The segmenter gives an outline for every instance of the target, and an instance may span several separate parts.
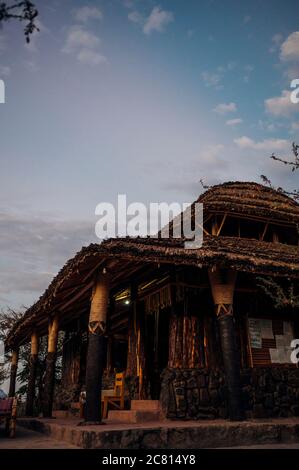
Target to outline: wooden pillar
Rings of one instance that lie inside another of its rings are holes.
[[[98,276],[94,287],[92,296],[88,327],[89,331],[86,371],[86,395],[85,418],[85,424],[101,424],[101,391],[103,370],[105,366],[106,340],[106,324],[109,295],[109,276],[105,269],[102,273]]]
[[[127,361],[126,376],[131,377],[129,376],[135,377],[138,375],[137,358],[137,310],[136,306],[137,296],[137,289],[135,284],[132,284],[130,291],[130,307],[128,327],[128,346]]]
[[[55,376],[55,367],[57,350],[57,346],[59,327],[59,322],[58,315],[56,315],[50,319],[49,325],[48,342],[48,348],[46,362],[46,368],[44,381],[43,394],[43,404],[42,409],[43,413],[43,417],[52,417],[52,411],[54,390]]]
[[[233,316],[233,299],[236,276],[236,272],[228,270],[224,271],[217,268],[209,271],[210,283],[218,321],[221,340],[222,351],[224,368],[227,382],[228,394],[229,416],[231,420],[242,420],[241,397],[240,372],[240,362],[236,339],[235,324]]]
[[[9,397],[13,397],[15,396],[16,380],[17,371],[18,363],[18,358],[19,354],[18,349],[14,349],[12,352],[11,362],[10,377]]]
[[[29,361],[29,375],[27,392],[26,407],[26,416],[33,416],[33,409],[35,393],[35,388],[36,372],[38,359],[39,339],[35,330],[31,336],[31,349]]]

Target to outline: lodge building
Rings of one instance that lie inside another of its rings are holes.
[[[66,263],[41,297],[24,315],[8,334],[6,345],[12,353],[10,395],[14,395],[19,347],[31,341],[31,353],[26,412],[32,416],[35,396],[35,381],[39,339],[47,335],[48,349],[42,408],[43,416],[51,417],[53,408],[68,406],[63,401],[58,404],[54,384],[57,341],[59,332],[64,332],[61,383],[64,390],[69,390],[75,403],[81,392],[86,390],[85,423],[95,423],[101,420],[100,394],[117,372],[125,371],[126,408],[130,408],[130,400],[159,400],[163,416],[170,419],[228,418],[234,420],[250,418],[299,415],[299,371],[296,363],[291,362],[291,341],[299,336],[299,311],[286,296],[285,307],[276,307],[274,285],[285,292],[299,293],[299,204],[284,194],[256,183],[230,182],[212,187],[202,194],[197,201],[203,204],[203,246],[197,249],[184,249],[184,239],[122,238],[110,239],[84,248]]]

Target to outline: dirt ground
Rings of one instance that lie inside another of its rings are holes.
[[[63,442],[55,440],[43,434],[26,429],[21,427],[17,427],[16,436],[15,438],[10,438],[6,437],[4,431],[4,427],[0,425],[0,453],[2,449],[66,449],[79,449],[76,446]]]

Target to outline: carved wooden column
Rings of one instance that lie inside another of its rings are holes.
[[[48,349],[46,361],[46,368],[44,381],[43,394],[43,417],[52,417],[52,411],[54,390],[55,376],[55,367],[57,350],[57,346],[59,327],[59,322],[58,315],[56,315],[50,319],[49,325],[48,344]]]
[[[229,412],[229,416],[231,420],[238,420],[242,419],[241,400],[240,369],[240,365],[239,356],[236,339],[235,324],[233,316],[233,299],[236,277],[236,272],[231,270],[221,270],[217,268],[209,271],[210,283],[218,321],[221,341],[223,360],[228,390]]]
[[[92,296],[88,327],[89,331],[86,371],[86,396],[85,419],[85,424],[101,424],[101,391],[103,370],[105,366],[106,338],[106,323],[109,294],[109,275],[104,268],[102,273],[98,276],[94,287]]]
[[[12,351],[11,363],[10,376],[9,396],[10,397],[14,397],[15,395],[16,381],[17,370],[18,364],[18,360],[19,352],[17,348]]]
[[[27,394],[26,405],[26,416],[33,416],[33,409],[35,392],[35,388],[36,372],[38,360],[39,339],[35,330],[31,336],[31,351],[29,361],[30,361],[29,366],[29,374]]]

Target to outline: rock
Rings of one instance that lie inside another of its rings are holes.
[[[210,389],[210,397],[212,405],[215,407],[219,406],[221,401],[220,398],[218,391],[216,389],[212,389],[211,391]]]
[[[270,409],[274,407],[274,402],[272,394],[266,394],[264,398],[264,404],[265,408],[269,409],[270,407]]]
[[[206,386],[206,380],[204,375],[200,375],[197,379],[198,387],[201,388]]]
[[[208,405],[210,402],[210,397],[208,392],[205,388],[201,388],[200,391],[200,404],[203,405]]]
[[[218,388],[219,386],[219,382],[216,376],[212,374],[211,373],[209,380],[209,389]]]
[[[197,383],[196,378],[192,377],[188,379],[187,378],[186,384],[187,388],[192,389],[197,387]]]
[[[288,383],[291,387],[298,388],[299,388],[299,375],[297,370],[289,373],[288,382]]]
[[[253,407],[252,413],[254,418],[264,418],[266,415],[265,410],[262,404],[254,404]]]

